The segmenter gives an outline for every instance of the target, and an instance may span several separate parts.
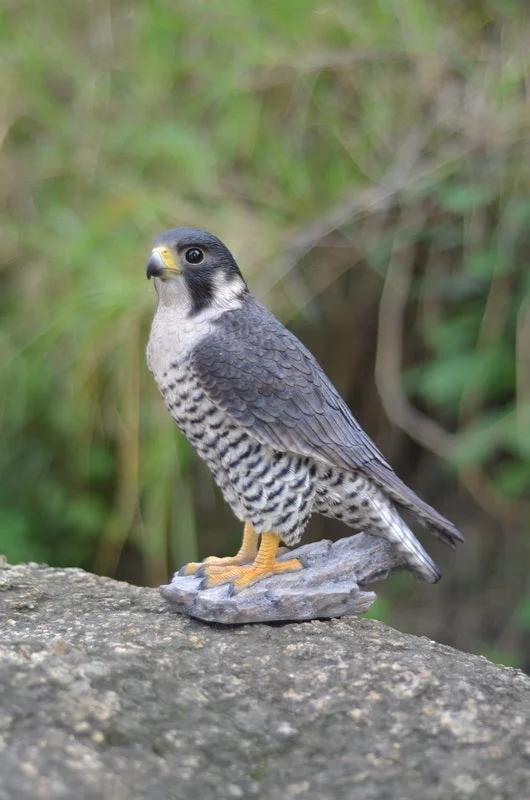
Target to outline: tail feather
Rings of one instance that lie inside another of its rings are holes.
[[[464,537],[453,524],[415,494],[390,468],[375,462],[370,462],[370,474],[372,478],[392,501],[408,511],[433,534],[450,547],[454,549],[457,542],[464,542]]]
[[[436,564],[428,554],[400,516],[397,510],[387,498],[381,494],[371,498],[372,510],[376,510],[379,518],[378,529],[378,535],[382,535],[391,542],[396,550],[402,557],[408,568],[421,579],[431,583],[436,583],[442,576]]]

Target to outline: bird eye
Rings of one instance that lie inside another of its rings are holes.
[[[185,253],[185,258],[188,263],[193,264],[198,264],[203,260],[204,256],[203,252],[198,248],[189,248]]]

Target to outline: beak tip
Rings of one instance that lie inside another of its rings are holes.
[[[161,254],[156,248],[151,254],[147,263],[146,270],[146,274],[147,278],[156,277],[165,280],[170,277],[180,274],[180,270],[172,257],[169,253]]]
[[[165,266],[159,253],[158,254],[155,250],[151,255],[147,263],[146,270],[146,275],[147,279],[160,276],[163,273]]]

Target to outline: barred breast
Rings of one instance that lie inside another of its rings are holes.
[[[259,442],[208,399],[192,369],[189,356],[185,355],[173,360],[160,375],[154,375],[168,410],[180,429],[208,466],[227,501],[238,518],[253,525],[257,533],[275,531],[289,547],[299,541],[311,515],[315,498],[317,467],[313,459],[288,452],[279,452]]]

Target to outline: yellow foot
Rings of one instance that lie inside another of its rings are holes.
[[[195,575],[198,569],[203,566],[202,562],[189,562],[181,567],[178,571],[178,574],[182,576],[188,576]]]
[[[257,561],[250,565],[235,566],[222,569],[205,566],[203,570],[205,576],[200,585],[201,590],[228,583],[232,584],[229,594],[233,595],[265,578],[274,574],[294,572],[303,569],[303,563],[298,559],[290,559],[282,562],[274,561],[268,564],[261,564]]]
[[[238,555],[231,557],[220,557],[212,556],[208,557],[201,562],[190,562],[179,569],[179,575],[187,575],[206,574],[211,569],[217,571],[225,571],[228,567],[237,566],[241,566],[247,564],[251,564],[253,560],[253,556],[242,556]]]
[[[215,556],[208,557],[202,562],[191,562],[185,565],[179,570],[179,574],[187,576],[199,574],[200,575],[205,574],[205,568],[214,568],[217,570],[240,565],[252,564],[256,556],[258,537],[253,528],[249,523],[245,523],[242,542],[240,549],[236,555],[232,557],[224,557],[220,558]]]

